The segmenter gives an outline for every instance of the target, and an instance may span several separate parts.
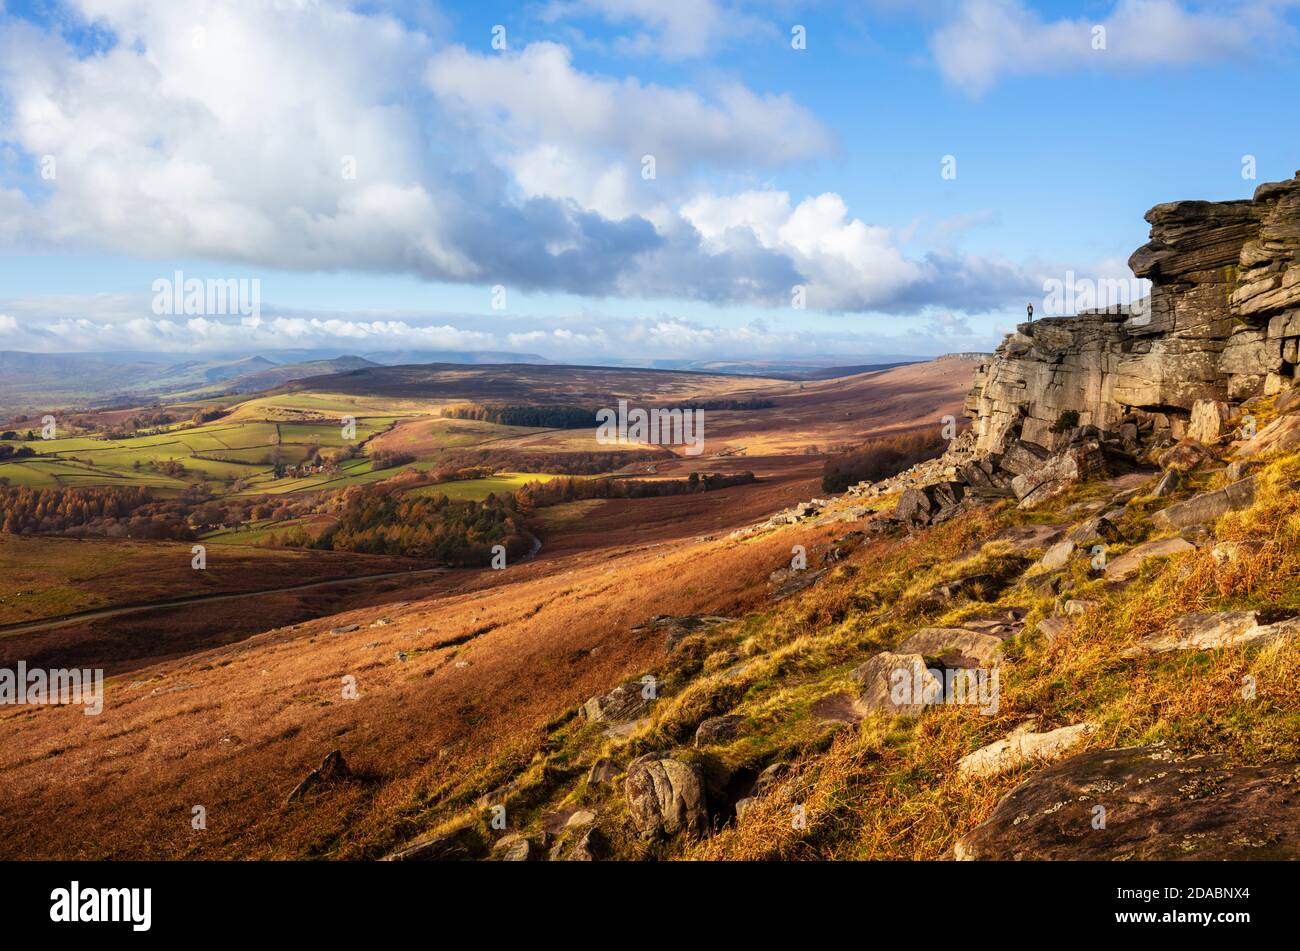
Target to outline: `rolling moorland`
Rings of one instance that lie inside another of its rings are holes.
[[[1173,202],[1150,210],[1151,240],[1129,262],[1154,288],[1142,303],[1020,325],[989,358],[945,360],[823,381],[782,381],[568,368],[367,368],[303,381],[227,406],[194,403],[171,433],[117,434],[103,487],[154,473],[176,480],[136,518],[23,509],[16,529],[48,524],[74,540],[24,532],[22,544],[139,544],[135,530],[209,538],[212,562],[248,543],[271,557],[402,557],[440,572],[382,596],[241,636],[145,651],[117,668],[100,717],[66,706],[0,712],[1,848],[6,857],[440,859],[1240,859],[1300,857],[1300,637],[1300,278],[1300,175],[1239,203]],[[593,446],[591,430],[512,426],[440,413],[453,407],[591,407],[621,396],[664,405],[708,402],[707,453],[694,459],[665,448]],[[465,565],[420,556],[424,542],[379,513],[356,531],[393,551],[339,550],[340,526],[375,508],[373,494],[438,502],[420,517],[453,528]],[[174,445],[222,423],[268,441],[226,449],[268,451],[243,478],[198,466],[219,449]],[[483,516],[533,542],[502,571],[482,565],[471,518]],[[91,666],[115,639],[104,633],[48,648]],[[70,439],[102,444],[111,427],[135,425],[117,416],[71,422]],[[13,459],[7,466],[79,466],[69,485],[100,465],[62,457]],[[821,490],[823,474],[849,481],[849,448],[860,479],[835,495]],[[453,499],[485,478],[514,492]],[[344,412],[364,435],[330,442]],[[51,631],[12,635],[20,652]],[[969,428],[942,427],[963,404]],[[623,483],[619,492],[586,488],[593,479]],[[923,452],[941,427],[942,456]]]
[[[198,659],[221,649],[260,651],[267,630],[278,630],[317,656],[312,623],[384,633],[410,605],[423,604],[438,617],[427,644],[392,651],[409,672],[469,639],[507,646],[521,631],[480,631],[489,600],[513,612],[532,648],[511,660],[517,682],[538,652],[569,654],[616,627],[571,629],[567,616],[535,616],[538,598],[554,597],[576,574],[607,585],[611,572],[629,584],[627,615],[646,621],[675,599],[641,580],[663,578],[658,553],[736,529],[817,492],[827,450],[915,427],[917,406],[934,422],[958,412],[972,361],[954,377],[918,365],[809,383],[699,374],[590,369],[530,380],[522,368],[418,367],[418,373],[464,381],[420,396],[359,388],[354,374],[297,383],[268,393],[59,414],[56,438],[45,440],[11,418],[3,445],[34,453],[0,461],[9,497],[27,493],[29,506],[7,505],[9,531],[0,535],[0,551],[8,567],[0,600],[0,665],[104,666],[113,685],[147,682],[168,665],[196,666],[213,676],[227,665]],[[503,571],[452,566],[437,558],[283,545],[290,532],[320,533],[339,521],[343,496],[363,491],[401,498],[483,501],[559,478],[658,487],[648,494],[623,492],[566,501],[549,492],[526,516],[527,530],[542,547]],[[692,459],[660,447],[596,446],[591,430],[510,426],[441,414],[475,405],[459,393],[544,407],[604,405],[622,396],[659,406],[691,399],[701,406],[749,405],[762,393],[762,410],[708,410],[706,455]],[[242,755],[268,746],[262,730],[277,719],[238,701],[240,728],[221,731],[211,751],[240,753],[227,766],[276,798],[275,782]],[[525,732],[555,714],[557,696],[575,682],[566,662],[544,696],[509,716]],[[100,854],[159,854],[155,835],[169,823],[132,826],[130,847],[104,845]],[[752,480],[689,494],[657,495],[663,486],[687,485],[692,471],[720,481],[754,473]],[[450,671],[473,673],[438,687],[495,693],[492,670],[450,665]],[[143,493],[148,501],[115,515],[99,515],[84,497]],[[3,710],[4,731],[54,723],[43,715],[64,710]],[[131,773],[142,806],[164,774],[151,764]],[[271,757],[311,760],[289,729]],[[17,799],[6,795],[0,809],[6,831],[25,825]],[[739,577],[699,596],[729,604]],[[262,694],[274,704],[297,691],[287,681]],[[208,550],[205,570],[190,567],[194,543]],[[297,854],[242,846],[218,854]],[[202,712],[186,725],[207,733],[215,721]],[[606,676],[604,659],[583,677],[594,685]],[[153,691],[170,701],[201,687]],[[434,735],[453,736],[460,726],[453,716]],[[72,504],[39,501],[41,491],[78,501]],[[264,808],[253,797],[237,809],[245,816]],[[350,440],[341,433],[344,415],[356,420]],[[388,655],[376,643],[362,664]],[[35,749],[17,734],[11,751]],[[46,763],[23,754],[8,765]],[[50,840],[38,854],[65,854]],[[350,615],[380,611],[362,625]],[[53,756],[71,769],[81,757]]]

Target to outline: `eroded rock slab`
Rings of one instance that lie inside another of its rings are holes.
[[[1014,731],[1006,737],[967,755],[958,762],[958,774],[965,778],[983,778],[1000,775],[1013,770],[1028,761],[1053,761],[1060,758],[1096,729],[1091,723],[1082,723],[1044,732],[1032,732],[1032,723]]]
[[[1253,503],[1255,496],[1255,478],[1252,476],[1214,491],[1202,493],[1172,505],[1154,515],[1153,520],[1157,525],[1168,528],[1182,528],[1210,523],[1230,511],[1246,508]]]
[[[960,860],[1225,860],[1300,859],[1300,763],[1232,767],[1220,756],[1179,757],[1160,747],[1132,747],[1086,752],[1054,764],[1018,786],[999,803],[988,820],[957,841],[953,854]],[[1095,828],[1098,806],[1104,810],[1104,828]]]
[[[1136,574],[1144,561],[1150,558],[1168,557],[1195,550],[1195,546],[1183,538],[1175,537],[1148,542],[1135,547],[1107,564],[1104,575],[1110,580],[1124,580]]]
[[[1121,656],[1132,657],[1186,650],[1208,650],[1232,647],[1263,646],[1276,640],[1300,634],[1300,618],[1293,618],[1262,625],[1257,611],[1227,611],[1223,612],[1195,612],[1178,618],[1170,624],[1168,630],[1141,640],[1135,645],[1123,651]]]
[[[1004,640],[992,634],[958,628],[927,627],[919,629],[906,639],[896,650],[901,654],[915,654],[937,659],[946,667],[987,667],[999,662]]]

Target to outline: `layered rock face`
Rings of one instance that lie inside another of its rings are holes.
[[[1300,174],[1293,180],[1259,186],[1251,200],[1223,202],[1181,201],[1158,205],[1147,213],[1152,239],[1132,255],[1129,263],[1136,276],[1152,280],[1151,296],[1134,304],[1020,325],[979,370],[965,410],[974,421],[976,453],[1001,453],[1016,439],[1052,450],[1068,445],[1076,427],[1091,427],[1130,443],[1175,441],[1184,437],[1197,401],[1239,402],[1294,387],[1300,342]]]

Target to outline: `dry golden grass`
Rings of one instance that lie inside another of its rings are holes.
[[[742,821],[685,850],[685,857],[700,859],[934,859],[948,855],[956,839],[982,821],[1000,798],[1034,769],[1031,765],[996,779],[967,781],[956,776],[960,757],[1004,735],[1016,724],[1034,715],[1043,729],[1086,720],[1099,724],[1087,747],[1163,743],[1185,752],[1219,751],[1245,763],[1300,759],[1300,700],[1294,687],[1300,674],[1300,645],[1293,640],[1258,650],[1224,650],[1159,656],[1137,661],[1120,659],[1120,651],[1190,611],[1250,607],[1300,613],[1300,494],[1292,484],[1300,474],[1300,454],[1273,461],[1261,474],[1261,491],[1254,507],[1224,517],[1216,527],[1219,540],[1261,543],[1235,564],[1217,565],[1210,547],[1148,567],[1129,589],[1106,598],[1099,609],[1077,618],[1072,628],[1050,645],[1030,633],[1022,646],[1013,647],[1002,672],[1000,709],[995,717],[983,717],[971,708],[938,707],[915,719],[868,718],[859,728],[843,727],[827,753],[804,756],[789,779],[755,802]],[[1008,591],[1002,603],[1026,605],[1025,589]],[[1249,700],[1242,688],[1254,677],[1255,697]],[[794,823],[795,807],[803,807],[804,827]]]

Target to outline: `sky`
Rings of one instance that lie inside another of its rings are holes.
[[[1294,114],[1300,3],[1272,0],[1196,4],[1169,0],[1032,3],[1021,0],[862,0],[846,3],[769,0],[540,0],[526,3],[302,0],[0,0],[0,350],[235,352],[322,349],[353,353],[416,349],[509,350],[570,362],[843,359],[992,349],[1032,303],[1043,314],[1050,285],[1131,278],[1126,259],[1148,236],[1142,214],[1159,201],[1247,198],[1259,183],[1292,177],[1300,166],[1300,126]]]

